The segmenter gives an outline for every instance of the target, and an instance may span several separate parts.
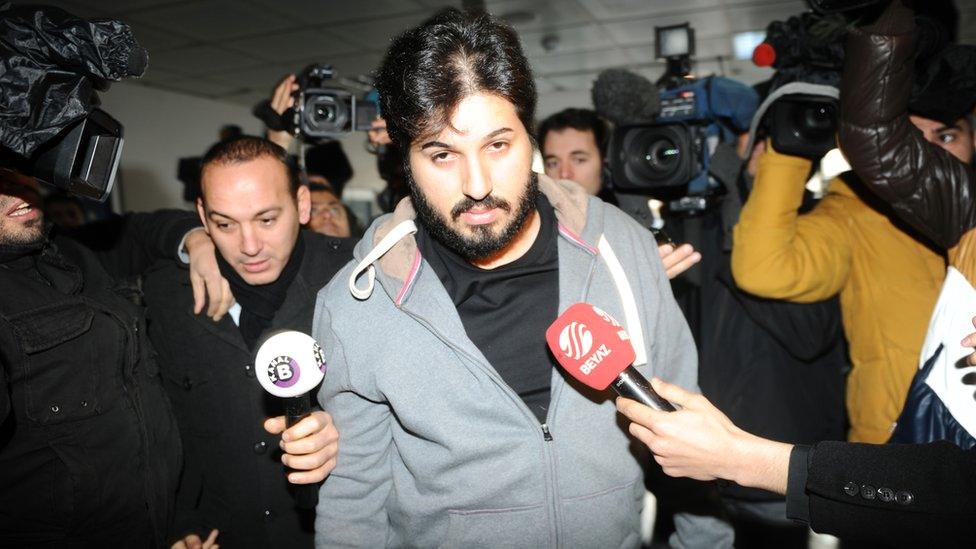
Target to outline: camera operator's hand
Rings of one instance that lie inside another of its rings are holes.
[[[671,244],[663,244],[658,247],[660,256],[663,262],[668,278],[672,280],[696,264],[701,260],[701,254],[695,250],[690,244],[682,244],[676,248]]]
[[[194,313],[199,314],[207,303],[207,316],[211,318],[217,323],[235,302],[228,281],[221,275],[216,259],[216,249],[209,235],[202,228],[190,232],[186,239],[185,247],[190,260],[189,264],[190,278],[194,299]]]
[[[201,540],[199,536],[195,534],[191,534],[176,542],[171,547],[171,549],[219,549],[219,544],[216,543],[216,538],[220,532],[216,529],[213,529],[210,533],[206,540]]]
[[[270,104],[273,110],[280,115],[290,108],[294,106],[295,101],[294,94],[299,88],[294,73],[287,76],[278,84],[273,93]],[[267,138],[282,147],[287,151],[291,146],[295,138],[286,131],[275,131],[267,130]]]

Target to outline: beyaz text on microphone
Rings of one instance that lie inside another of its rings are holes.
[[[585,303],[578,303],[571,306],[558,317],[546,331],[547,342],[553,354],[561,366],[578,381],[596,390],[604,390],[611,387],[618,395],[635,400],[658,410],[675,411],[674,407],[655,392],[648,382],[632,365],[636,355],[626,330],[608,314],[595,306]]]

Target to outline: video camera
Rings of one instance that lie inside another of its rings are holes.
[[[99,109],[97,92],[107,89],[110,81],[143,74],[148,60],[147,53],[136,41],[127,25],[113,20],[85,21],[57,8],[6,4],[0,6],[0,90],[4,107],[4,124],[0,126],[0,154],[3,164],[77,196],[104,201],[113,189],[124,140],[122,125],[107,113]]]
[[[336,76],[333,67],[325,64],[314,64],[305,68],[296,78],[299,88],[295,93],[295,106],[279,115],[272,110],[268,101],[263,102],[255,108],[255,113],[271,130],[286,131],[305,141],[315,141],[332,138],[355,131],[368,131],[378,112],[377,102],[357,98],[354,93],[342,87],[328,84]]]
[[[656,55],[667,60],[668,69],[657,84],[662,90],[653,92],[657,96],[644,102],[660,102],[653,120],[627,119],[626,115],[606,116],[598,100],[600,79],[594,88],[594,102],[598,110],[617,125],[609,142],[607,159],[615,190],[649,195],[668,200],[683,198],[671,203],[671,209],[701,210],[708,206],[704,198],[723,186],[714,176],[713,156],[720,144],[734,143],[738,133],[746,131],[758,102],[757,95],[749,86],[727,78],[714,76],[698,79],[690,77],[691,56],[694,51],[694,31],[686,24],[656,28]],[[619,94],[626,86],[617,86],[613,89]]]
[[[818,159],[835,147],[839,108],[839,83],[844,57],[843,46],[847,28],[847,21],[840,15],[827,15],[809,12],[783,21],[774,21],[768,25],[765,39],[753,52],[753,62],[759,66],[770,66],[777,71],[769,85],[770,92],[757,111],[750,132],[752,140],[760,129],[769,136],[774,149],[783,154]]]

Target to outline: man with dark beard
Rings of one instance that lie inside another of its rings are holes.
[[[333,417],[342,437],[336,467],[320,491],[315,538],[318,547],[445,546],[453,547],[506,546],[636,547],[640,544],[639,519],[644,488],[640,456],[632,453],[632,440],[616,421],[612,398],[563,378],[547,348],[544,333],[560,311],[584,300],[623,320],[625,307],[633,311],[627,327],[641,356],[636,365],[644,375],[656,374],[684,387],[697,387],[697,359],[690,333],[673,298],[653,237],[621,211],[607,205],[570,181],[557,182],[530,171],[534,144],[530,133],[536,99],[532,76],[514,31],[486,15],[470,15],[451,9],[400,36],[392,44],[376,81],[392,143],[402,150],[411,194],[390,214],[375,221],[357,247],[353,259],[318,295],[313,333],[326,351],[329,369],[318,400]],[[716,518],[678,514],[673,547],[731,547],[730,533]]]

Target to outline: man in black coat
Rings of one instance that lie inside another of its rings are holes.
[[[168,545],[166,537],[180,465],[181,445],[171,408],[160,383],[158,367],[146,335],[144,313],[135,301],[139,291],[116,282],[93,252],[73,241],[50,233],[43,223],[35,180],[12,170],[0,167],[0,437],[0,546],[80,547],[99,546],[147,547]],[[141,258],[176,255],[178,242],[190,227],[179,213],[165,221],[142,214],[127,219],[128,233],[137,233],[147,239],[119,247],[125,259],[104,264],[127,265],[127,272],[112,272],[116,276],[138,273]]]
[[[196,545],[203,538],[227,547],[313,547],[315,509],[298,507],[291,484],[313,484],[322,481],[334,466],[338,435],[329,415],[319,410],[285,432],[282,401],[265,393],[255,377],[253,353],[261,338],[278,329],[310,332],[316,293],[351,258],[352,242],[300,230],[300,225],[308,221],[310,207],[309,194],[289,168],[285,151],[262,138],[244,137],[216,145],[204,156],[198,210],[206,231],[192,233],[187,243],[217,246],[216,261],[238,304],[217,321],[194,314],[194,297],[188,273],[176,262],[162,262],[145,275],[144,290],[150,318],[149,333],[159,352],[164,385],[174,407],[185,447],[185,466],[177,498],[176,520],[171,539],[179,547]]]
[[[976,534],[976,449],[964,451],[950,442],[910,445],[893,444],[879,445],[839,442],[821,442],[811,446],[790,445],[761,438],[741,430],[702,396],[691,394],[676,386],[655,379],[650,382],[660,395],[678,406],[679,412],[660,412],[628,399],[618,398],[618,410],[633,422],[629,431],[648,446],[666,474],[703,480],[721,479],[786,495],[788,517],[808,523],[814,531],[836,535],[845,540],[865,541],[900,547],[972,547]]]

